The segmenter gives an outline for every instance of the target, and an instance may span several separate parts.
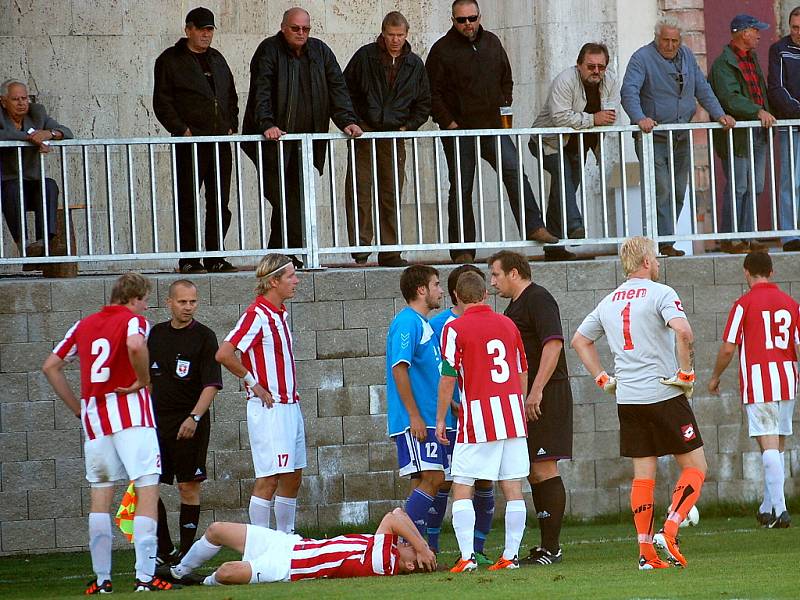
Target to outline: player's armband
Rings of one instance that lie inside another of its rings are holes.
[[[458,375],[457,371],[451,366],[449,362],[443,360],[441,364],[442,365],[441,372],[442,375],[453,377],[457,377]]]

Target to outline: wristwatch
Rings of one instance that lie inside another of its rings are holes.
[[[201,415],[194,414],[190,414],[190,416],[193,420],[195,423],[199,423],[201,421],[202,417]]]

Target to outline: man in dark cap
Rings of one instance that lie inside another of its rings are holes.
[[[153,106],[157,119],[173,136],[226,135],[236,132],[238,128],[238,101],[232,73],[223,55],[211,46],[215,29],[214,14],[209,10],[198,6],[186,15],[185,36],[155,60]],[[205,250],[221,250],[231,219],[228,203],[232,162],[230,144],[205,143],[191,144],[176,144],[176,165],[180,252],[192,252],[198,250],[196,215],[195,190],[205,185],[206,214],[205,233]],[[183,258],[179,260],[179,272],[184,273],[231,272],[237,269],[222,257],[206,258],[202,264],[200,258]],[[220,240],[218,220],[221,216],[222,236]],[[193,146],[197,149],[196,166],[193,159]],[[216,169],[218,148],[219,174]]]

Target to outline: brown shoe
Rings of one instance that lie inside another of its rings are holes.
[[[721,242],[720,247],[721,251],[726,253],[733,254],[747,254],[750,250],[750,246],[748,242],[742,241],[737,242],[730,240],[725,240]]]
[[[672,244],[665,244],[659,246],[659,251],[660,255],[668,257],[680,257],[685,255],[685,251],[680,250],[675,248]]]
[[[762,243],[752,239],[749,243],[749,248],[750,252],[767,252],[768,248],[767,244]]]
[[[545,244],[552,244],[556,243],[560,240],[551,234],[545,227],[541,227],[529,234],[529,239]]]
[[[463,252],[452,257],[452,262],[456,264],[472,264],[474,261],[474,256],[467,252]]]
[[[577,254],[562,247],[547,247],[544,252],[544,261],[573,261],[580,260],[580,258]]]

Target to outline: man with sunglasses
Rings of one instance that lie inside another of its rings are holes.
[[[244,134],[263,134],[268,142],[261,144],[265,195],[272,206],[269,248],[303,248],[303,218],[302,211],[299,142],[286,142],[283,147],[283,164],[279,166],[280,154],[277,142],[285,133],[328,133],[330,119],[348,136],[359,137],[362,133],[338,62],[332,50],[321,40],[310,37],[311,23],[309,12],[295,6],[284,13],[279,33],[262,41],[250,62],[250,86],[242,130]],[[314,143],[313,159],[315,168],[321,173],[324,166],[327,141]],[[259,163],[256,145],[251,143],[242,146],[257,167]],[[304,265],[299,258],[289,255],[297,269]],[[286,219],[287,231],[283,232],[283,215]],[[277,176],[282,168],[283,178]]]
[[[580,49],[576,64],[563,71],[554,79],[545,104],[533,124],[533,128],[556,127],[571,127],[577,131],[603,125],[613,125],[616,120],[616,111],[619,104],[619,83],[615,73],[607,69],[609,62],[608,48],[603,44],[587,43]],[[560,237],[564,235],[562,219],[562,206],[566,214],[566,228],[568,238],[584,238],[585,234],[583,218],[576,200],[576,191],[582,180],[583,172],[581,165],[591,150],[600,162],[599,135],[595,133],[562,135],[563,160],[559,160],[559,135],[543,136],[540,149],[538,136],[531,136],[528,147],[535,157],[542,155],[543,167],[551,176],[547,215],[548,230]],[[560,246],[551,246],[544,249],[545,260],[577,260],[578,255]],[[563,170],[563,193],[561,188]]]
[[[480,10],[476,0],[454,0],[452,7],[452,28],[431,49],[426,64],[431,86],[432,118],[442,130],[501,128],[500,107],[511,107],[513,96],[513,81],[509,59],[498,37],[482,28]],[[499,136],[501,157],[497,157],[497,137],[479,137],[481,157],[492,165],[502,176],[514,216],[521,230],[524,222],[525,239],[546,243],[555,243],[559,240],[546,229],[527,176],[522,172],[522,190],[516,148],[509,136]],[[472,193],[476,160],[476,137],[442,137],[447,164],[450,185],[448,203],[448,236],[451,243],[475,242],[475,222],[472,205]],[[450,250],[454,262],[466,263],[474,261],[475,249]],[[520,212],[520,193],[524,199],[524,214]]]
[[[657,124],[689,123],[695,115],[698,101],[714,121],[720,122],[727,130],[735,125],[735,120],[724,111],[700,68],[692,51],[682,44],[682,28],[675,17],[664,17],[656,23],[654,41],[637,50],[630,59],[621,87],[621,104],[632,121],[645,133],[650,133]],[[670,140],[668,132],[655,132],[654,137],[654,148],[658,236],[670,236],[674,234],[674,227],[682,209],[689,173],[689,139],[687,131],[674,131],[672,138],[673,167],[670,166]],[[659,253],[665,256],[683,256],[685,252],[674,248],[674,242],[661,242],[659,246]],[[641,160],[641,134],[635,136],[637,157]],[[673,186],[675,195],[674,216],[672,202]]]

